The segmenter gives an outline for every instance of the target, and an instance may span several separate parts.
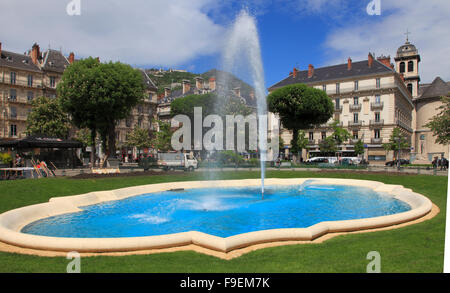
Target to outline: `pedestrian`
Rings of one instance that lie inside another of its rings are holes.
[[[437,169],[438,163],[438,157],[434,157],[434,160],[432,162],[433,169]]]
[[[19,154],[16,154],[15,163],[15,167],[23,167],[23,163],[22,159]]]

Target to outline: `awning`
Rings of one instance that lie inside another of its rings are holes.
[[[81,142],[73,140],[65,140],[60,138],[40,136],[36,135],[37,136],[29,136],[25,138],[17,140],[0,141],[0,147],[28,148],[81,148],[84,146]]]

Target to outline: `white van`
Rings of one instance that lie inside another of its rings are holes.
[[[158,167],[166,171],[169,170],[182,169],[186,171],[192,171],[198,168],[198,162],[196,158],[192,157],[188,154],[184,153],[158,153],[158,159],[157,163]]]

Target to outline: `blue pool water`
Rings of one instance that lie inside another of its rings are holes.
[[[323,221],[345,220],[389,215],[410,210],[410,205],[368,188],[337,185],[316,185],[312,184],[305,185],[275,186],[267,186],[262,200],[260,187],[218,188],[208,188],[187,190],[179,192],[171,191],[140,195],[121,200],[108,202],[82,207],[83,211],[46,218],[32,223],[23,228],[21,232],[38,235],[64,237],[90,238],[151,236],[190,231],[198,231],[222,237],[226,237],[252,231],[281,228],[300,228],[307,227]]]

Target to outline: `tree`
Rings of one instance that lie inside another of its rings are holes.
[[[354,147],[354,151],[356,155],[360,155],[364,154],[364,144],[362,140],[360,139],[355,143]]]
[[[68,116],[62,109],[57,99],[52,99],[45,97],[39,97],[32,102],[33,107],[27,118],[27,134],[29,135],[44,134],[50,136],[62,138],[66,138],[68,137],[71,126],[70,120]]]
[[[338,149],[335,138],[331,136],[328,136],[320,142],[319,147],[321,152],[328,153],[336,153]]]
[[[297,135],[297,139],[295,144],[291,146],[291,152],[299,154],[299,156],[300,156],[303,149],[306,149],[309,142],[309,140],[306,136],[306,132],[303,130],[299,130]]]
[[[105,148],[107,158],[110,154],[114,154],[116,146],[115,141],[115,127],[117,122],[128,117],[132,108],[137,104],[143,100],[145,87],[143,81],[142,74],[137,70],[128,65],[118,62],[100,63],[98,59],[90,58],[78,61],[70,65],[65,71],[57,88],[62,107],[72,118],[74,124],[79,128],[88,128],[91,132],[91,139],[94,150],[96,133],[98,132]]]
[[[396,127],[393,130],[388,143],[382,145],[385,150],[392,151],[394,151],[394,157],[399,158],[400,151],[403,149],[409,149],[410,145],[407,137],[402,133],[400,129]]]
[[[153,122],[159,124],[159,130],[156,134],[155,138],[154,139],[154,148],[158,150],[159,151],[168,151],[172,149],[171,143],[171,139],[173,132],[170,124],[159,120]]]
[[[298,139],[298,130],[313,129],[314,125],[326,123],[332,116],[334,112],[334,108],[333,103],[326,93],[321,90],[306,86],[305,84],[293,84],[277,89],[268,95],[268,110],[279,115],[283,126],[293,132],[293,138],[291,142],[291,147],[294,149],[298,149],[297,145]]]
[[[332,135],[335,140],[337,145],[342,145],[342,143],[350,139],[351,135],[347,130],[340,126],[339,121],[335,121],[331,124],[332,130],[333,128],[333,133]]]
[[[126,144],[133,147],[136,147],[140,154],[140,150],[151,147],[152,143],[149,133],[150,132],[146,129],[138,127],[135,127],[133,131],[132,132],[128,134]]]
[[[84,129],[79,129],[75,134],[74,139],[82,143],[84,147],[85,146],[91,146],[92,144],[90,133],[89,129],[83,128]]]
[[[425,127],[429,127],[432,130],[433,134],[436,138],[435,143],[446,145],[450,143],[450,96],[442,97],[443,105],[437,108],[441,111],[428,122]]]

